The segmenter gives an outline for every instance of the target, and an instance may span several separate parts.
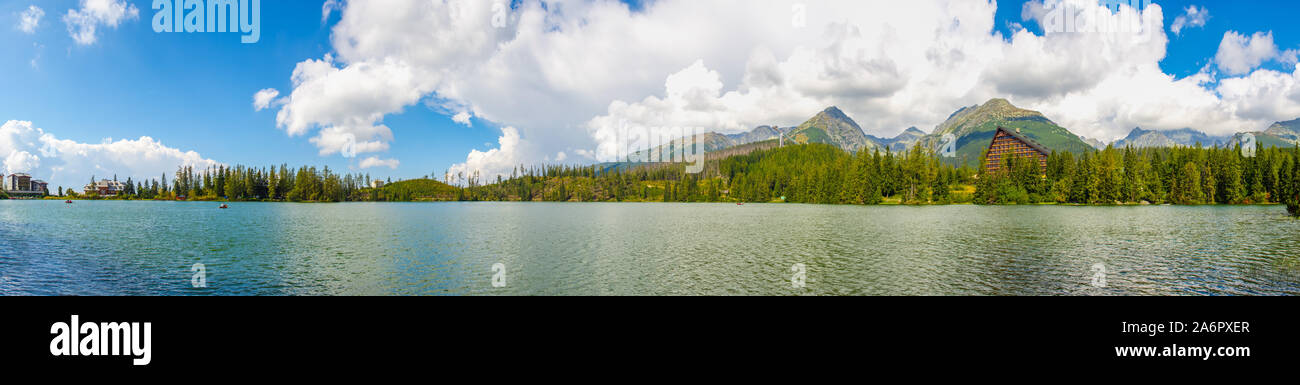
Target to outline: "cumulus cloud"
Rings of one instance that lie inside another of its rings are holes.
[[[397,159],[382,159],[376,156],[372,156],[362,160],[359,165],[360,168],[387,167],[391,169],[397,169],[400,163]]]
[[[340,68],[335,66],[332,57],[327,56],[322,60],[309,60],[298,64],[293,72],[292,81],[295,88],[277,115],[277,125],[291,136],[304,135],[317,128],[317,136],[309,140],[318,146],[321,157],[336,154],[351,155],[384,151],[388,149],[388,142],[392,140],[392,131],[380,122],[385,115],[398,112],[417,101],[432,89],[423,71],[397,59],[359,63]]]
[[[191,166],[200,169],[217,166],[218,162],[205,158],[193,151],[184,151],[166,146],[154,139],[146,136],[133,140],[116,140],[106,139],[100,143],[83,143],[59,138],[36,127],[31,122],[10,120],[0,127],[0,160],[4,160],[1,169],[6,173],[29,173],[35,178],[50,182],[52,186],[79,188],[88,182],[92,176],[106,179],[116,174],[123,182],[128,176],[138,180],[158,178],[165,174],[171,177],[179,166]]]
[[[956,109],[1002,96],[1023,107],[1039,110],[1079,135],[1107,139],[1119,138],[1136,126],[1160,129],[1195,127],[1215,134],[1261,128],[1285,116],[1296,104],[1293,73],[1263,72],[1250,58],[1255,37],[1233,44],[1217,62],[1231,78],[1204,73],[1178,78],[1159,69],[1169,42],[1160,5],[1108,8],[1093,0],[1029,1],[1021,10],[1024,21],[1049,25],[1062,5],[1093,14],[1091,30],[1041,34],[1018,28],[1006,36],[995,27],[996,2],[921,0],[899,4],[871,1],[826,1],[807,4],[806,24],[792,23],[790,0],[655,1],[635,10],[615,1],[524,1],[513,7],[493,9],[491,2],[451,0],[428,2],[347,1],[331,34],[333,52],[323,58],[302,60],[292,74],[294,88],[277,116],[277,124],[291,136],[311,134],[322,155],[385,151],[395,135],[383,122],[384,117],[417,105],[442,106],[455,119],[471,116],[504,127],[496,149],[471,151],[453,170],[499,175],[518,165],[557,157],[560,152],[595,161],[610,157],[619,126],[693,127],[732,132],[763,125],[795,125],[832,104],[854,117],[870,135],[890,136],[912,126],[933,128]],[[1143,33],[1108,33],[1098,29],[1137,20]],[[1192,28],[1190,18],[1179,29]]]
[[[1140,13],[1130,8],[1112,10],[1084,0],[1067,4],[1098,16],[1097,25],[1119,25],[1125,21],[1139,20],[1149,24],[1130,33],[1078,32],[1037,35],[1020,28],[1007,38],[992,31],[995,4],[975,2],[943,3],[936,9],[921,8],[917,15],[888,14],[881,20],[859,20],[855,23],[828,23],[819,40],[794,48],[788,56],[779,59],[768,50],[755,50],[749,57],[739,84],[727,90],[714,81],[696,81],[692,92],[671,91],[673,79],[692,72],[695,79],[721,79],[721,74],[702,71],[700,62],[668,78],[663,98],[652,96],[638,102],[614,101],[605,114],[587,122],[599,145],[594,158],[607,161],[621,145],[613,133],[628,125],[704,127],[724,131],[744,130],[763,124],[795,125],[827,106],[835,105],[851,114],[870,135],[891,136],[908,126],[933,127],[958,108],[1005,96],[1023,107],[1040,109],[1079,133],[1094,137],[1113,137],[1134,127],[1128,121],[1098,120],[1099,115],[1116,119],[1132,102],[1144,107],[1150,103],[1128,96],[1127,84],[1145,84],[1171,95],[1188,95],[1160,70],[1157,63],[1164,57],[1167,40],[1162,33],[1139,33],[1143,31],[1162,31],[1158,5]],[[1055,7],[1035,2],[1023,10],[1025,18],[1039,23],[1050,18]],[[1072,108],[1063,99],[1070,98],[1094,107],[1093,111]],[[1198,89],[1196,81],[1177,83]],[[857,14],[849,8],[835,14]],[[1210,95],[1202,89],[1193,95]]]
[[[472,115],[466,111],[462,111],[452,116],[452,119],[454,122],[462,124],[468,127],[472,127],[472,120],[471,122]]]
[[[1170,26],[1170,30],[1179,36],[1184,28],[1195,28],[1204,27],[1210,16],[1208,10],[1202,7],[1198,7],[1194,5],[1187,6],[1183,15],[1178,16]]]
[[[70,9],[63,19],[67,27],[69,34],[78,45],[93,45],[97,40],[97,30],[100,25],[115,28],[125,21],[137,19],[139,11],[134,5],[128,3],[124,0],[81,0],[79,9]]]
[[[1224,35],[1215,59],[1219,69],[1231,75],[1243,75],[1256,68],[1266,61],[1278,56],[1278,48],[1274,42],[1272,33],[1257,32],[1249,37],[1234,31],[1228,31]]]
[[[39,26],[40,21],[44,17],[45,13],[41,8],[35,5],[30,5],[27,10],[21,13],[19,19],[18,29],[27,34],[33,34]]]
[[[256,111],[261,111],[270,107],[274,103],[276,103],[276,99],[279,95],[279,90],[268,88],[259,91],[253,95],[253,105]]]
[[[23,172],[36,169],[40,167],[40,158],[26,151],[12,151],[3,160],[5,168],[8,174]]]
[[[464,178],[471,178],[476,172],[480,173],[480,178],[489,179],[494,176],[495,170],[506,170],[502,174],[519,165],[522,160],[517,158],[517,154],[520,153],[521,139],[519,132],[513,127],[504,127],[498,141],[499,148],[483,151],[471,150],[465,163],[454,165],[448,169],[449,176],[455,177],[459,175]],[[459,179],[452,182],[459,183],[465,182]]]
[[[1245,77],[1222,79],[1216,90],[1222,95],[1224,107],[1230,108],[1233,114],[1242,118],[1262,122],[1293,119],[1300,116],[1300,68],[1290,73],[1267,70],[1258,70]],[[1261,124],[1247,129],[1256,130],[1264,128]]]

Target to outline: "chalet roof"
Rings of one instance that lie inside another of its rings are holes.
[[[1004,132],[1021,141],[1030,147],[1038,151],[1044,155],[1050,155],[1051,151],[1035,141],[1013,130],[1008,129],[999,125],[996,130],[999,131]]]
[[[108,180],[100,180],[86,186],[105,187],[120,187],[127,185],[123,182]]]

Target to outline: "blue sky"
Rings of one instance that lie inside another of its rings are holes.
[[[255,44],[241,44],[237,34],[209,33],[181,34],[154,33],[149,23],[154,14],[146,1],[132,1],[140,11],[140,18],[113,29],[99,29],[97,44],[80,47],[70,38],[60,14],[79,5],[77,0],[39,1],[46,14],[35,34],[29,36],[9,27],[4,29],[5,38],[0,40],[0,69],[9,92],[0,93],[0,120],[27,120],[61,138],[96,143],[105,138],[132,139],[148,135],[170,147],[197,151],[204,157],[228,164],[267,165],[282,163],[324,165],[340,170],[349,170],[349,162],[339,157],[319,157],[316,148],[301,137],[291,138],[275,127],[275,110],[253,111],[251,95],[265,87],[287,87],[293,67],[304,58],[321,56],[329,51],[329,28],[320,22],[322,1],[263,1],[262,40]],[[394,144],[392,152],[402,154],[407,165],[396,171],[381,169],[374,173],[410,177],[431,174],[435,164],[442,169],[456,161],[463,161],[466,151],[494,141],[499,134],[486,124],[467,129],[423,106],[416,106],[385,120],[408,139]],[[5,1],[0,13],[12,19],[31,4],[19,1]]]
[[[276,125],[277,105],[259,112],[252,107],[252,94],[270,87],[287,96],[296,89],[289,76],[301,61],[338,55],[331,39],[332,28],[341,19],[338,11],[322,22],[322,0],[262,1],[261,40],[255,44],[240,44],[237,33],[155,33],[150,25],[154,15],[148,0],[129,1],[140,13],[114,28],[99,24],[94,44],[78,44],[70,35],[64,15],[82,5],[80,0],[6,0],[1,5],[0,67],[6,92],[0,92],[0,121],[26,121],[59,139],[91,144],[150,136],[167,147],[200,153],[201,157],[223,163],[262,166],[281,163],[327,165],[334,169],[405,178],[441,173],[453,165],[467,162],[467,153],[497,148],[505,126],[519,126],[525,142],[537,140],[543,128],[529,128],[527,119],[510,118],[486,119],[481,116],[509,116],[484,106],[491,102],[468,96],[454,98],[455,104],[466,106],[476,116],[469,127],[452,121],[446,109],[429,107],[427,101],[441,99],[446,84],[439,83],[420,97],[420,103],[405,103],[397,113],[384,113],[381,123],[391,129],[396,139],[388,141],[388,150],[349,159],[337,155],[319,156],[320,147],[308,141],[312,134],[292,137]],[[1166,58],[1158,63],[1162,71],[1179,79],[1196,74],[1211,63],[1227,30],[1248,34],[1271,31],[1278,50],[1300,48],[1300,31],[1293,19],[1300,6],[1284,1],[1213,2],[1157,1],[1163,8],[1166,28],[1190,5],[1204,6],[1211,16],[1203,27],[1187,27],[1179,35],[1170,34]],[[645,97],[664,97],[664,78],[694,62],[688,58],[668,62],[666,69],[628,70],[626,77],[652,87],[607,87],[613,91],[583,99],[595,106],[573,113],[577,116],[601,115],[605,105],[616,99],[634,103]],[[593,139],[583,138],[586,142],[536,144],[530,155],[513,158],[513,162],[555,160],[559,151],[568,162],[590,162],[578,155]],[[998,1],[994,29],[1010,37],[1015,22],[1040,35],[1041,28],[1021,18],[1022,1]],[[723,92],[740,90],[745,60],[733,63],[704,57],[702,74],[719,71]],[[53,179],[54,184],[72,186],[90,179],[89,173],[119,173],[108,167],[44,172],[53,161],[47,159],[36,177]],[[360,168],[357,160],[372,155],[400,160],[398,168]],[[20,29],[21,16],[33,4],[45,13],[31,34]],[[1293,67],[1276,59],[1260,64],[1257,68],[1289,73]],[[882,133],[900,131],[917,117],[902,116],[898,124],[882,123]],[[846,109],[864,115],[876,112],[871,101]],[[653,2],[630,2],[634,15],[656,6]],[[779,61],[796,50],[777,48],[774,53]],[[561,124],[578,127],[586,123],[584,118]],[[146,167],[119,171],[123,175],[142,172]],[[583,130],[571,127],[566,135]],[[936,110],[951,109],[946,103]],[[966,104],[970,99],[949,103]]]
[[[1283,48],[1295,48],[1300,46],[1300,26],[1290,20],[1300,9],[1300,5],[1284,0],[1216,1],[1156,0],[1152,2],[1164,8],[1164,23],[1167,31],[1178,16],[1183,15],[1187,7],[1192,6],[1209,9],[1210,15],[1203,27],[1185,29],[1178,35],[1171,35],[1166,58],[1159,65],[1168,73],[1182,77],[1197,73],[1215,56],[1225,32],[1232,30],[1249,34],[1259,31],[1272,31],[1277,45]],[[998,1],[997,20],[1000,32],[1008,35],[1010,23],[1020,23],[1030,30],[1042,34],[1040,26],[1022,21],[1021,11],[1025,1]],[[1271,67],[1281,69],[1281,64],[1269,63]]]

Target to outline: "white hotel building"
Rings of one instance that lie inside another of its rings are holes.
[[[6,193],[13,194],[42,194],[48,189],[48,183],[40,180],[33,180],[30,174],[22,173],[18,173],[7,175],[0,173],[0,180],[3,180],[0,184],[0,189],[3,189]]]

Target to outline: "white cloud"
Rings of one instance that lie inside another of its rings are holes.
[[[1300,62],[1300,50],[1294,49],[1290,49],[1285,51],[1280,54],[1278,59],[1281,63],[1293,66],[1297,65],[1298,62]]]
[[[1184,28],[1195,28],[1204,27],[1210,16],[1208,10],[1202,7],[1198,7],[1193,4],[1185,8],[1185,13],[1177,17],[1170,27],[1170,30],[1179,36]]]
[[[807,3],[807,27],[792,27],[790,0],[657,0],[634,12],[614,1],[525,1],[508,11],[504,28],[494,28],[491,1],[380,2],[358,0],[346,3],[331,35],[333,54],[300,62],[293,74],[294,89],[277,116],[277,124],[293,137],[317,131],[312,140],[324,155],[339,153],[351,137],[357,153],[386,151],[395,134],[383,123],[383,118],[421,104],[457,116],[463,113],[503,127],[497,149],[470,152],[465,162],[451,168],[465,172],[508,173],[512,167],[554,157],[561,151],[589,159],[607,158],[617,125],[698,127],[732,132],[760,125],[796,125],[827,106],[837,105],[858,121],[869,134],[889,136],[911,126],[932,128],[958,108],[1002,96],[1022,107],[1037,109],[1081,136],[1106,139],[1121,137],[1135,126],[1162,129],[1192,127],[1215,133],[1260,129],[1297,106],[1293,74],[1254,72],[1254,76],[1220,79],[1205,73],[1179,79],[1159,69],[1169,42],[1160,5],[1112,12],[1093,0],[1064,0],[1073,8],[1093,11],[1099,25],[1117,25],[1126,20],[1146,20],[1148,34],[1076,32],[1039,35],[1021,28],[1005,36],[995,29],[996,2],[927,0],[905,2],[831,1]],[[1021,10],[1026,22],[1049,22],[1058,0],[1028,2]],[[1245,75],[1258,66],[1229,52],[1218,64],[1230,75]],[[1253,41],[1240,44],[1249,55]]]
[[[1049,12],[1049,7],[1043,1],[1028,1],[1023,3],[1021,9],[1021,18],[1026,21],[1034,20],[1039,21],[1044,20]]]
[[[887,20],[855,20],[856,24],[828,23],[820,40],[795,48],[783,60],[761,48],[750,55],[739,84],[725,89],[715,81],[696,80],[694,94],[666,90],[664,98],[652,96],[635,103],[615,101],[604,114],[587,123],[599,145],[594,158],[607,161],[620,144],[613,141],[620,124],[655,127],[698,126],[725,131],[747,129],[764,124],[796,125],[827,106],[835,105],[848,112],[869,134],[890,136],[909,126],[934,127],[958,108],[1005,96],[1023,107],[1039,109],[1083,135],[1109,138],[1133,128],[1127,121],[1095,120],[1098,115],[1113,117],[1135,102],[1143,112],[1151,103],[1128,96],[1127,84],[1146,84],[1163,93],[1186,98],[1210,94],[1189,81],[1178,83],[1159,71],[1158,62],[1164,57],[1166,40],[1164,34],[1058,33],[1042,36],[1020,29],[1007,39],[992,32],[994,4],[945,2],[938,10],[922,8],[916,15],[883,15]],[[1138,14],[1129,8],[1114,14],[1094,2],[1078,1],[1071,4],[1079,9],[1096,8],[1096,14],[1110,16],[1112,25],[1123,19],[1147,20],[1152,31],[1162,31],[1158,5]],[[1050,8],[1037,3],[1022,12],[1030,19],[1050,17]],[[702,73],[699,63],[668,78],[664,85],[687,73]],[[1066,97],[1094,107],[1091,111],[1072,108]],[[1200,92],[1188,94],[1179,86],[1189,84]],[[857,14],[850,9],[841,9],[834,14]],[[711,79],[722,79],[720,72]]]
[[[97,40],[96,33],[99,25],[115,28],[123,22],[129,20],[137,19],[139,11],[134,5],[128,3],[124,0],[81,0],[79,9],[70,9],[63,19],[70,35],[78,45],[93,45]]]
[[[31,4],[28,9],[21,13],[18,28],[21,31],[27,34],[34,34],[39,26],[40,21],[44,17],[45,13],[41,8]]]
[[[499,148],[483,151],[471,150],[465,163],[454,165],[447,170],[450,176],[462,175],[466,178],[470,178],[475,172],[479,172],[481,180],[492,179],[495,175],[496,170],[505,170],[502,174],[508,173],[510,169],[519,165],[522,160],[517,158],[517,154],[520,153],[522,143],[518,130],[513,127],[504,127],[498,141]],[[462,181],[452,181],[458,184]]]
[[[1215,59],[1219,69],[1231,75],[1244,75],[1267,61],[1278,56],[1278,49],[1274,41],[1272,32],[1258,32],[1250,36],[1243,35],[1235,31],[1228,31],[1224,35]]]
[[[137,180],[158,178],[165,174],[171,179],[178,166],[192,166],[198,169],[217,166],[218,162],[204,158],[199,153],[168,147],[148,136],[133,140],[117,140],[105,139],[102,143],[94,144],[62,139],[33,126],[31,122],[10,120],[0,127],[0,157],[4,163],[0,169],[7,173],[24,172],[57,186],[71,187],[78,189],[89,181],[91,177],[110,178],[116,174],[123,182],[128,176]]]
[[[376,156],[371,156],[361,161],[359,165],[360,168],[387,167],[391,169],[397,169],[400,163],[397,159],[381,159]]]
[[[452,119],[454,122],[462,124],[468,127],[472,127],[472,120],[471,122],[472,115],[466,111],[462,111],[452,116]]]
[[[253,105],[256,111],[260,111],[270,107],[273,103],[277,103],[276,99],[279,95],[279,90],[268,88],[258,91],[253,97]]]
[[[326,23],[333,12],[343,10],[343,0],[326,0],[322,6],[322,13],[321,22],[322,24]]]
[[[3,160],[6,172],[10,174],[14,173],[25,172],[28,170],[34,170],[40,167],[40,159],[28,152],[14,150],[9,153],[7,157]]]
[[[1300,68],[1290,73],[1267,70],[1258,70],[1245,77],[1222,79],[1216,90],[1222,95],[1224,107],[1230,108],[1233,114],[1242,118],[1261,122],[1293,119],[1300,116]],[[1247,129],[1258,130],[1265,128],[1262,124]]]
[[[321,157],[341,153],[345,155],[386,151],[392,138],[391,129],[380,123],[385,115],[398,112],[417,101],[432,89],[423,71],[396,59],[359,63],[341,68],[336,67],[331,56],[320,60],[310,60],[297,64],[292,78],[295,88],[277,115],[277,125],[291,136],[305,135],[311,130],[319,128],[316,136],[309,140],[319,148]]]

